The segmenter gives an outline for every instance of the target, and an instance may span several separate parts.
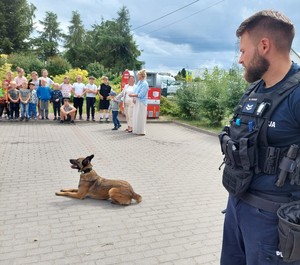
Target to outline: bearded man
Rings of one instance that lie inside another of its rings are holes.
[[[280,211],[292,201],[294,208],[300,207],[300,195],[300,98],[300,67],[291,61],[290,56],[291,47],[295,32],[293,24],[286,16],[279,12],[271,10],[264,10],[253,15],[241,23],[235,34],[240,40],[240,54],[239,63],[243,66],[245,71],[244,78],[251,84],[235,109],[230,125],[225,127],[219,136],[225,164],[223,172],[222,181],[229,194],[224,223],[223,240],[221,259],[221,265],[264,265],[279,264],[300,265],[300,230],[294,234],[283,234],[287,231],[280,231],[281,220],[287,219],[285,215],[280,216]],[[300,211],[292,210],[292,217],[298,216],[293,224],[296,230],[300,227]],[[292,241],[288,241],[289,237],[293,237]]]

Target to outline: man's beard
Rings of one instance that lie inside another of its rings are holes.
[[[255,54],[250,63],[248,67],[249,68],[245,68],[245,72],[244,77],[247,82],[251,83],[261,79],[264,74],[269,69],[269,65],[270,65],[269,61],[258,54],[257,49],[255,53]]]

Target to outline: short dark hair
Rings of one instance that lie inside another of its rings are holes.
[[[293,40],[295,33],[295,29],[293,24],[289,18],[283,14],[277,11],[271,10],[263,10],[256,13],[248,18],[242,22],[236,32],[236,35],[239,39],[245,32],[249,33],[250,37],[254,39],[257,38],[257,39],[261,38],[266,37],[270,38],[274,43],[278,50],[283,51],[290,51]]]

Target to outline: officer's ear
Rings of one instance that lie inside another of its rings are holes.
[[[258,49],[261,56],[262,54],[262,56],[269,52],[271,45],[271,40],[268,38],[265,37],[261,39],[258,45]]]

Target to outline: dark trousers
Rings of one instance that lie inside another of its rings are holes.
[[[288,263],[282,261],[277,251],[279,251],[278,246],[279,241],[277,228],[278,218],[276,213],[268,212],[254,207],[235,197],[229,196],[225,217],[223,233],[223,243],[221,257],[221,265],[270,265],[274,264],[281,265],[299,265],[300,261]]]
[[[61,102],[60,100],[57,102],[54,101],[53,103],[53,107],[54,117],[58,117],[56,116],[60,117],[60,112]]]
[[[112,117],[114,125],[115,128],[119,128],[120,127],[120,123],[118,119],[118,111],[114,111],[113,109],[112,113]]]
[[[0,116],[1,118],[5,107],[5,103],[0,103]]]
[[[19,118],[19,103],[16,103],[10,102],[10,119],[16,118],[15,119]]]
[[[49,101],[47,100],[40,100],[40,113],[42,118],[44,118],[44,117],[48,118],[49,108]]]
[[[8,102],[5,102],[3,112],[5,110],[8,118],[9,116],[10,118],[10,111]],[[5,112],[4,113],[5,115]]]
[[[82,117],[82,110],[84,98],[78,98],[74,97],[73,100],[74,106],[79,112],[79,116]],[[76,113],[77,115],[77,112]],[[76,115],[75,116],[76,118]]]
[[[87,119],[91,118],[90,117],[90,113],[91,111],[92,119],[94,119],[95,115],[95,106],[96,98],[92,97],[86,97],[86,109]]]

